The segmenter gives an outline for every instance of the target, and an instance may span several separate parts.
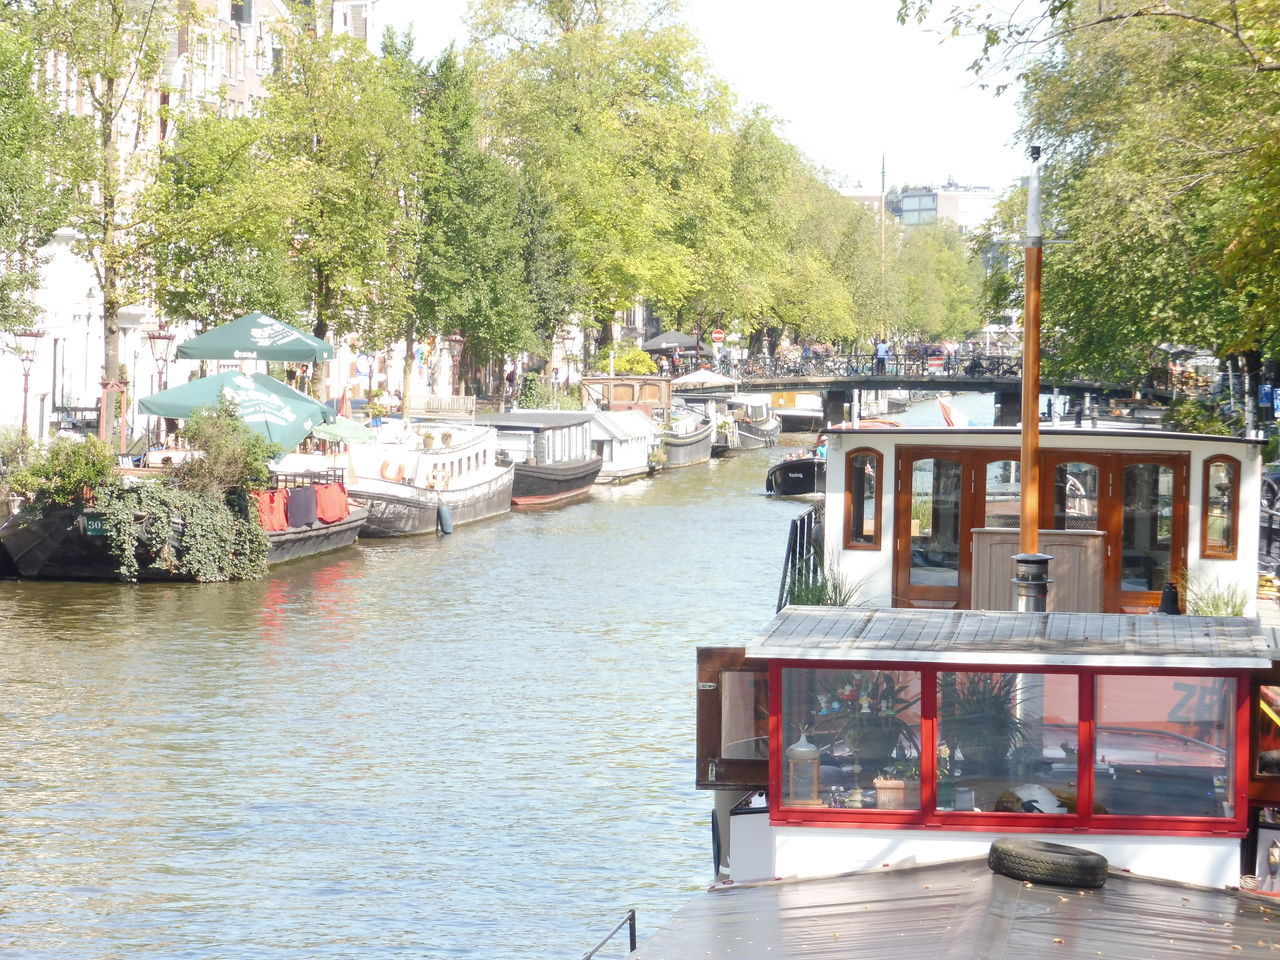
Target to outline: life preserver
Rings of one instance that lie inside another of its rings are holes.
[[[391,465],[389,460],[384,461],[380,469],[380,474],[381,478],[390,482],[402,483],[405,473],[405,468],[403,463],[397,464],[394,475],[388,475],[388,469]]]

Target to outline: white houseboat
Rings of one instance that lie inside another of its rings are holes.
[[[752,645],[699,650],[697,786],[716,790],[719,857],[723,875],[736,883],[831,874],[984,855],[994,839],[1011,836],[1069,844],[1102,854],[1117,870],[1221,889],[1265,868],[1272,806],[1280,804],[1280,654],[1273,631],[1256,618],[1257,523],[1260,466],[1259,441],[1154,432],[1044,431],[1039,456],[1041,551],[1052,556],[1046,612],[1014,612],[1012,555],[1018,553],[1019,455],[1016,429],[831,431],[825,521],[819,527],[827,573],[861,588],[861,604],[842,607],[785,607]],[[1168,582],[1238,596],[1243,616],[1157,615]]]

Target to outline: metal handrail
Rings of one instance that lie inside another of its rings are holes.
[[[791,521],[776,610],[780,611],[786,604],[792,583],[802,579],[813,582],[823,577],[821,530],[825,514],[824,505],[818,502]]]
[[[630,909],[620,922],[594,947],[583,956],[583,960],[591,960],[618,932],[624,926],[629,926],[629,951],[634,953],[637,948],[636,910]]]

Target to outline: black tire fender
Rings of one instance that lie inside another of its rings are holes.
[[[1061,886],[1096,888],[1104,886],[1108,869],[1108,861],[1102,855],[1085,849],[1038,840],[1005,838],[994,841],[991,845],[988,856],[988,865],[993,872],[1021,881]]]

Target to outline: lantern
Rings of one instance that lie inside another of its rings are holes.
[[[804,731],[802,731],[799,740],[786,748],[787,786],[784,803],[790,805],[820,805],[819,793],[820,785],[819,764],[820,766],[819,749],[808,741]]]

